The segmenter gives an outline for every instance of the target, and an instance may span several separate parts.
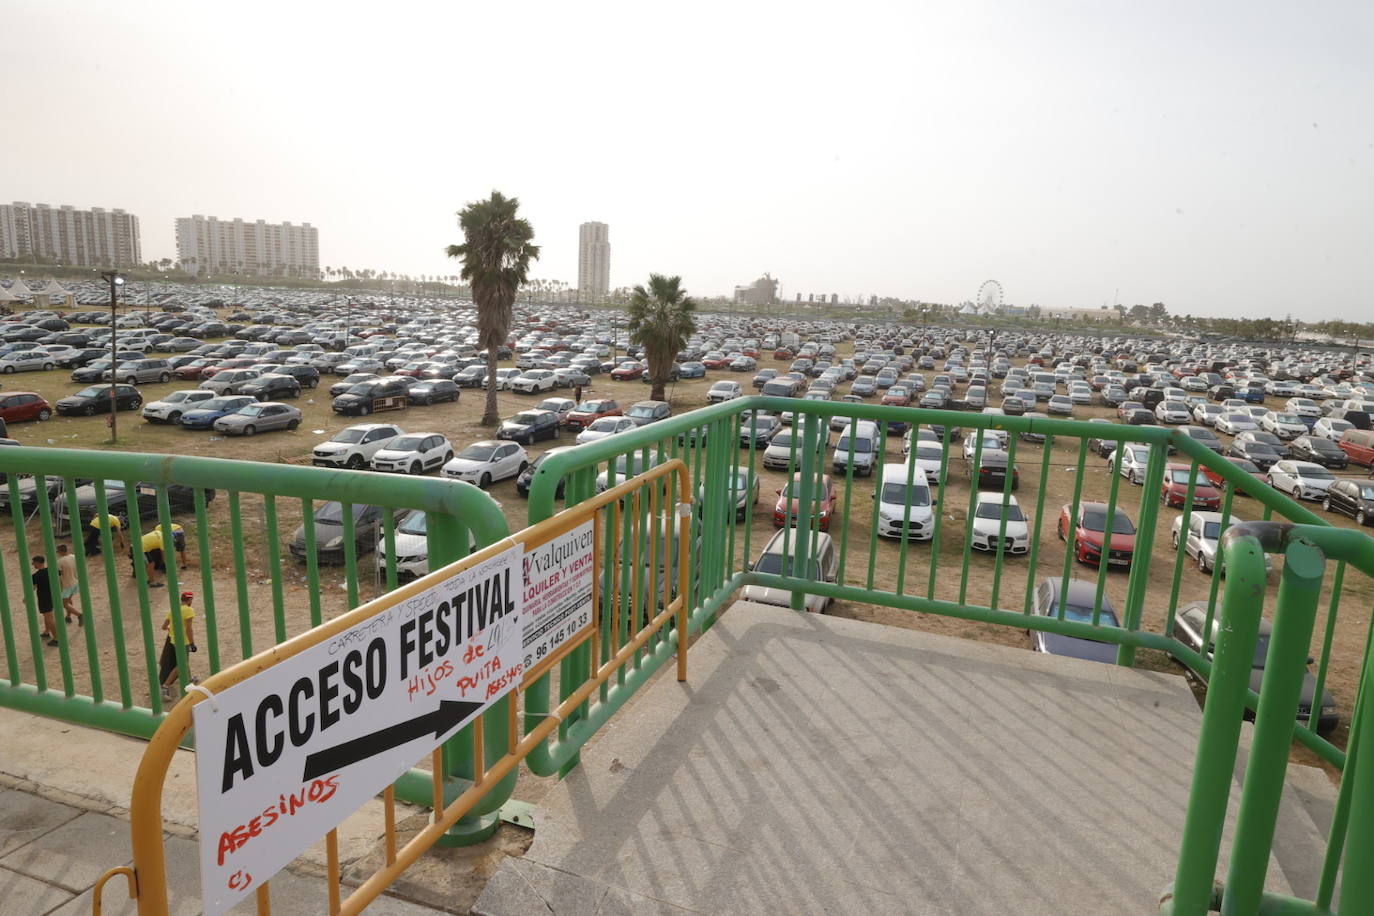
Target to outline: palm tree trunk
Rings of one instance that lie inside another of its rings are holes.
[[[489,345],[487,355],[487,385],[485,411],[481,422],[482,426],[499,426],[500,420],[497,404],[497,384],[496,375],[498,364],[496,345]]]
[[[666,387],[664,382],[660,379],[655,379],[652,384],[651,389],[651,400],[665,401]]]

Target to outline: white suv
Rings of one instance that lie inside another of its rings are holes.
[[[171,392],[164,398],[145,404],[140,415],[147,421],[177,424],[185,411],[195,409],[198,402],[206,401],[217,396],[213,391],[202,389],[184,389]]]
[[[400,427],[394,424],[370,423],[346,427],[330,439],[315,446],[312,452],[312,463],[316,465],[360,469],[369,465],[374,455],[404,433]]]

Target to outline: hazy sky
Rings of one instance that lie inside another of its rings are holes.
[[[1165,302],[1173,312],[1374,318],[1374,4],[1344,3],[723,3],[343,3],[71,2],[3,0],[0,200],[126,208],[140,216],[145,258],[175,257],[173,218],[193,214],[312,222],[320,231],[322,264],[421,273],[457,273],[441,249],[457,238],[454,211],[495,188],[519,197],[545,251],[533,275],[576,283],[577,224],[595,219],[610,223],[612,286],[641,283],[650,271],[681,273],[690,292],[718,295],[769,270],[790,299],[797,292],[894,295],[946,302],[973,298],[984,279],[999,279],[1010,302],[1067,305]]]

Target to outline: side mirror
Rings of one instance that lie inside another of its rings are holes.
[[[782,496],[782,490],[783,489],[779,488],[775,490],[775,494],[780,496],[781,494]]]

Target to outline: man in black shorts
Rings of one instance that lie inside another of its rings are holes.
[[[36,554],[30,559],[34,570],[31,575],[31,579],[39,611],[42,615],[43,629],[42,635],[47,641],[47,645],[54,647],[59,645],[55,621],[50,571],[47,567],[46,558],[41,554]]]

